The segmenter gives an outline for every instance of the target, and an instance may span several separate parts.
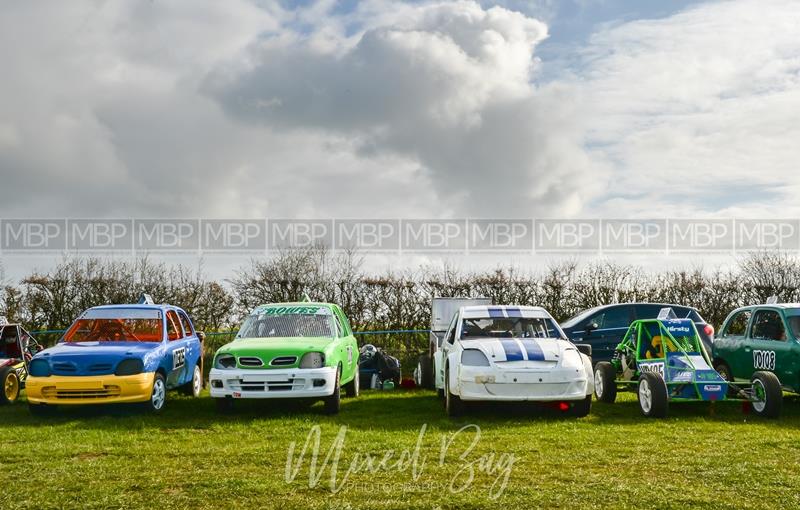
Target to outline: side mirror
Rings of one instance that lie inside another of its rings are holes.
[[[586,332],[588,333],[593,331],[599,329],[599,324],[598,326],[597,322],[592,322],[586,325]]]
[[[203,332],[199,332],[199,330],[196,334],[198,338],[201,343],[205,343],[206,338],[206,334]]]

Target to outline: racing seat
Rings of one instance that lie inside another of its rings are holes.
[[[647,359],[664,358],[664,338],[660,335],[656,335],[651,338],[650,343],[643,343],[644,352],[643,357]]]
[[[19,348],[19,344],[16,332],[16,327],[7,327],[3,329],[2,335],[2,339],[0,342],[0,349],[3,349],[0,353],[0,358],[17,359],[21,358],[22,354]]]

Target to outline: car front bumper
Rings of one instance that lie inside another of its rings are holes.
[[[574,369],[559,369],[547,371],[496,369],[489,367],[480,367],[460,366],[457,382],[458,386],[457,392],[461,399],[467,401],[557,401],[582,400],[592,393],[588,379],[582,371],[578,372]]]
[[[28,376],[26,380],[26,390],[27,400],[32,403],[41,404],[75,405],[147,402],[151,396],[155,372],[148,372],[129,376],[104,375],[100,376],[58,376],[38,377]]]
[[[318,398],[332,395],[335,390],[337,367],[324,367],[312,369],[212,369],[209,376],[210,384],[210,396],[214,398],[230,397],[235,398],[268,399],[281,398]]]

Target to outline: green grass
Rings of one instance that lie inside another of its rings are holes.
[[[666,421],[642,419],[633,395],[625,394],[613,405],[595,403],[591,416],[578,420],[527,407],[482,407],[457,420],[447,419],[433,392],[365,392],[358,400],[345,400],[340,416],[322,416],[319,404],[311,407],[263,402],[242,402],[233,416],[218,415],[209,397],[194,400],[172,394],[164,413],[158,416],[142,415],[128,407],[63,409],[47,419],[30,417],[25,403],[0,408],[0,465],[4,474],[1,508],[263,508],[300,509],[325,508],[578,508],[800,508],[800,400],[787,398],[782,419],[772,422],[743,414],[740,404],[674,404]],[[427,426],[419,456],[424,463],[416,480],[409,468],[387,467],[353,473],[338,491],[330,490],[330,469],[326,469],[318,487],[309,487],[309,462],[305,463],[293,483],[283,479],[290,442],[303,442],[316,423],[322,428],[322,459],[342,426],[348,427],[338,473],[342,478],[355,457],[413,450],[423,425]],[[490,497],[490,486],[502,476],[479,468],[497,465],[502,453],[515,457],[505,491],[496,501]],[[478,425],[482,433],[475,449],[462,460],[458,458],[475,436],[467,431],[456,438],[442,466],[439,462],[440,443],[468,423]],[[463,492],[451,493],[450,484],[469,464],[475,469],[474,481]],[[492,455],[495,461],[478,461]]]

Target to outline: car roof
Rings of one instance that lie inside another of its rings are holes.
[[[793,309],[800,308],[800,303],[764,303],[758,304],[744,306],[737,309],[738,310],[743,310],[759,308],[765,307],[777,308],[786,310],[787,309]]]
[[[89,308],[89,310],[103,310],[126,309],[158,310],[182,310],[181,308],[173,305],[165,304],[115,304],[113,305],[102,305]]]
[[[272,303],[262,304],[255,307],[253,311],[269,307],[290,306],[296,307],[305,306],[318,306],[331,308],[338,306],[332,303],[320,302],[283,302],[279,303]]]

